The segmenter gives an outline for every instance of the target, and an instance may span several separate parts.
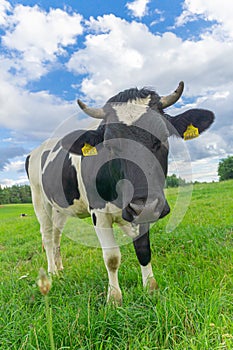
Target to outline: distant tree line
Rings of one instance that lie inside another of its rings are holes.
[[[32,203],[30,186],[28,185],[14,185],[11,187],[6,187],[2,188],[0,185],[0,205],[3,204],[7,204],[28,203]],[[184,179],[179,178],[174,174],[170,176],[167,176],[166,183],[166,187],[177,187],[186,185],[186,183]]]
[[[0,204],[23,203],[32,203],[30,185],[14,185],[11,187],[6,187],[2,188],[0,185]],[[219,162],[218,169],[219,180],[222,181],[230,179],[233,179],[233,156],[228,156],[227,158],[223,159]],[[167,176],[166,181],[165,187],[175,187],[184,186],[188,184],[184,179],[178,177],[174,174],[170,175],[172,176]],[[194,182],[197,183],[197,181]]]
[[[6,187],[2,188],[0,185],[0,204],[25,203],[30,203],[32,202],[31,197],[31,193],[30,186],[28,185],[14,185],[11,187]]]
[[[221,159],[218,165],[218,171],[219,181],[223,181],[233,179],[233,156],[228,156],[227,158],[223,159]],[[167,176],[166,181],[165,187],[176,187],[188,185],[188,183],[183,179],[179,177],[178,177],[174,174],[170,176]],[[194,184],[199,183],[198,181],[195,181]]]
[[[166,181],[165,187],[167,188],[170,187],[177,187],[187,185],[186,181],[183,179],[179,177],[178,177],[174,174],[170,175],[172,176],[167,176]]]
[[[219,180],[222,181],[226,180],[233,179],[233,156],[228,156],[227,158],[223,159],[219,162],[218,168],[218,172]]]
[[[28,203],[32,203],[30,186],[28,185],[14,185],[10,187],[6,187],[2,188],[0,185],[0,205],[3,204],[7,204]],[[166,183],[166,187],[175,187],[182,186],[186,184],[185,180],[179,178],[174,174],[170,176],[167,176]]]

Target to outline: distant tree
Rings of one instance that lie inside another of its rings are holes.
[[[0,185],[0,204],[3,203],[4,197],[4,192],[2,188],[1,187]]]
[[[223,159],[219,162],[218,168],[218,172],[219,180],[222,181],[230,179],[233,179],[233,156],[228,156],[227,158]]]
[[[8,187],[2,188],[0,185],[0,204],[27,203],[31,203],[31,193],[30,186],[26,185],[20,185],[22,186],[16,185],[11,186],[13,187]]]
[[[30,186],[26,185],[23,185],[19,187],[20,199],[21,203],[28,203],[32,201],[31,198],[31,193]]]
[[[22,202],[20,200],[20,195],[19,186],[15,185],[13,185],[10,189],[10,203],[18,203]]]
[[[175,187],[184,186],[186,183],[187,182],[183,179],[179,177],[179,178],[174,174],[170,175],[172,176],[167,176],[166,181],[166,186],[164,187]]]
[[[10,192],[10,188],[6,187],[7,188],[3,188],[3,200],[1,204],[9,204],[10,202],[10,195],[11,197]]]

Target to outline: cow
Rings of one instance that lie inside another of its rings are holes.
[[[81,218],[90,216],[102,249],[104,262],[107,270],[109,282],[107,300],[116,303],[122,303],[122,295],[118,280],[118,271],[121,260],[121,254],[113,232],[113,224],[116,223],[132,240],[141,269],[143,286],[151,292],[158,288],[151,266],[151,252],[149,236],[150,224],[164,217],[169,213],[170,209],[164,193],[165,182],[167,174],[169,145],[168,140],[171,135],[185,139],[191,139],[196,137],[208,128],[214,120],[214,113],[204,109],[190,109],[176,116],[171,116],[165,113],[164,109],[176,103],[182,94],[185,84],[181,81],[176,90],[167,96],[159,96],[152,88],[131,88],[121,92],[109,99],[102,108],[90,107],[79,99],[78,104],[84,113],[91,117],[99,120],[97,128],[86,130],[75,130],[58,139],[49,139],[30,153],[26,160],[26,168],[31,188],[33,205],[39,223],[48,263],[48,272],[54,274],[63,269],[60,247],[61,234],[68,216],[75,216]]]

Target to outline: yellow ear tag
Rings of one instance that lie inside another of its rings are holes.
[[[198,128],[194,127],[191,123],[187,128],[183,135],[184,139],[185,140],[189,140],[195,138],[199,136],[199,132]]]
[[[89,144],[85,143],[83,147],[82,148],[82,152],[83,156],[93,156],[98,154],[96,147],[92,146]]]

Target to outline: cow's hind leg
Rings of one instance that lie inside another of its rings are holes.
[[[53,245],[54,259],[57,270],[63,270],[63,266],[62,261],[60,249],[60,244],[62,232],[63,229],[67,218],[66,216],[60,213],[60,212],[53,208]]]
[[[54,259],[53,246],[53,231],[52,212],[52,208],[50,204],[44,202],[43,197],[38,189],[31,186],[32,194],[32,200],[34,208],[34,210],[40,225],[40,230],[42,237],[42,242],[46,252],[48,267],[48,272],[54,274],[57,270]]]
[[[118,270],[120,265],[121,259],[121,255],[120,250],[115,240],[112,227],[112,223],[111,219],[108,215],[101,213],[96,213],[92,212],[92,218],[96,233],[98,237],[102,249],[104,261],[107,270],[109,281],[108,294],[107,298],[107,302],[111,302],[118,305],[122,303],[122,295],[118,280]]]
[[[133,242],[136,254],[140,264],[141,268],[143,285],[144,287],[149,289],[150,292],[152,292],[156,289],[158,289],[158,285],[154,277],[152,268],[151,263],[151,251],[149,237],[149,228],[145,227],[145,225],[140,225],[139,232],[140,233],[138,237],[134,238]]]

